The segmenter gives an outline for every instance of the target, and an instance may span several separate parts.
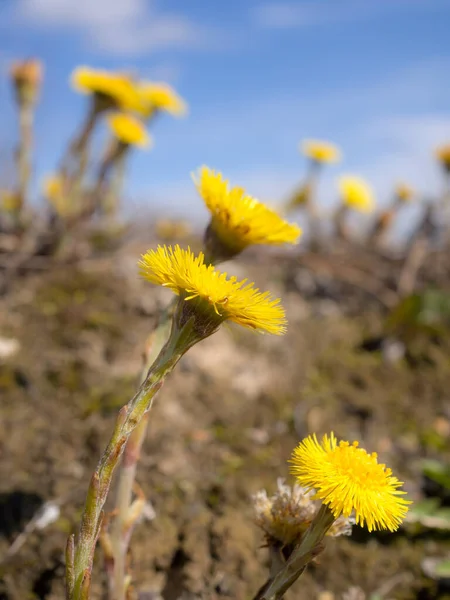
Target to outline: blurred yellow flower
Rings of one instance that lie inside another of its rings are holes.
[[[74,70],[71,79],[72,85],[76,91],[89,95],[94,95],[101,100],[104,104],[103,108],[119,108],[123,110],[134,110],[140,103],[137,86],[128,76],[121,74],[113,73],[101,70],[95,70],[88,67],[79,67]]]
[[[373,211],[375,207],[375,200],[373,192],[369,184],[362,178],[354,176],[342,176],[338,182],[339,188],[343,204],[357,211],[365,213],[369,213]]]
[[[439,147],[435,150],[435,155],[437,159],[443,166],[446,170],[450,171],[450,144],[446,144]]]
[[[46,177],[44,181],[43,188],[44,195],[48,200],[52,200],[62,195],[64,191],[64,187],[63,180],[60,175],[51,175]]]
[[[164,111],[176,116],[184,116],[187,112],[187,105],[183,99],[168,84],[162,83],[158,83],[144,82],[139,85],[139,93],[142,107],[139,112],[145,117],[149,117],[156,111]]]
[[[107,120],[108,126],[120,142],[127,145],[132,145],[147,149],[151,144],[151,140],[143,122],[131,115],[126,113],[119,112],[108,115]]]
[[[15,61],[11,64],[10,71],[10,76],[14,85],[17,99],[21,102],[33,103],[36,99],[42,82],[43,74],[43,64],[37,59],[27,59],[29,60]]]
[[[204,256],[201,252],[196,258],[189,248],[185,250],[176,245],[175,247],[158,246],[157,250],[149,250],[139,261],[140,274],[152,283],[167,287],[186,301],[199,300],[203,312],[208,321],[214,321],[218,324],[227,319],[248,328],[277,335],[285,333],[286,317],[279,299],[272,299],[268,292],[262,293],[244,280],[239,282],[235,277],[227,278],[227,274],[219,272],[213,266],[204,264]],[[196,302],[194,310],[199,310],[199,306]]]
[[[341,161],[341,150],[335,145],[326,141],[312,140],[304,140],[300,146],[300,151],[307,157],[319,163],[335,163]]]
[[[155,227],[157,235],[160,239],[165,241],[172,240],[177,240],[179,241],[186,238],[190,234],[191,230],[190,224],[186,221],[182,220],[161,219],[156,222]]]
[[[66,188],[63,178],[57,174],[46,176],[43,183],[43,194],[45,198],[53,208],[56,213],[57,214],[62,217],[68,216],[72,211],[73,207],[71,208],[69,194],[68,196]]]
[[[6,212],[10,213],[14,213],[20,209],[22,205],[22,199],[20,195],[16,192],[9,190],[4,189],[0,191],[0,209]]]
[[[294,192],[292,196],[287,204],[287,209],[292,209],[299,206],[305,206],[309,204],[311,199],[312,187],[311,183],[307,183],[301,184]]]
[[[396,185],[395,190],[395,194],[397,198],[401,200],[406,202],[412,200],[415,194],[415,190],[407,184],[401,182]]]
[[[406,493],[398,489],[403,484],[396,477],[392,476],[392,471],[383,464],[377,463],[377,453],[368,454],[364,449],[358,447],[358,442],[351,443],[344,441],[338,443],[333,433],[329,436],[324,435],[320,444],[314,434],[301,442],[294,451],[290,461],[292,465],[291,470],[300,484],[308,489],[316,489],[316,495],[331,511],[336,519],[341,515],[349,517],[354,510],[356,523],[367,527],[369,531],[385,529],[396,531],[407,513],[410,502],[400,497]]]
[[[291,224],[282,219],[278,214],[254,198],[246,194],[242,188],[238,187],[229,188],[228,181],[223,179],[221,173],[216,173],[204,165],[200,170],[198,180],[193,176],[197,188],[212,216],[211,226],[218,238],[227,246],[238,252],[250,244],[258,244],[279,245],[287,243],[296,244],[301,234],[301,230],[297,225]]]

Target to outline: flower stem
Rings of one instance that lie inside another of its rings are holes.
[[[18,177],[18,192],[20,199],[20,208],[26,202],[31,171],[31,158],[32,140],[33,118],[33,104],[23,102],[19,108],[19,118],[20,140],[17,155]]]
[[[262,594],[258,596],[258,600],[281,600],[284,594],[301,575],[310,561],[322,550],[321,543],[326,533],[335,520],[334,516],[326,505],[322,505],[319,511],[306,532],[300,544],[296,547],[286,563],[275,576]]]
[[[130,507],[132,502],[133,489],[138,461],[140,456],[140,451],[146,435],[149,417],[148,411],[131,434],[126,445],[120,469],[116,503],[116,514],[112,528],[111,541],[113,560],[113,576],[112,587],[114,600],[124,600],[126,596],[126,561],[129,543],[133,527],[129,520]]]
[[[163,384],[165,379],[186,351],[200,339],[192,333],[192,320],[179,327],[174,319],[170,337],[158,356],[137,393],[131,401],[120,410],[112,436],[92,478],[89,487],[85,506],[80,527],[79,539],[74,554],[73,565],[68,564],[67,577],[73,579],[73,591],[70,600],[82,600],[89,597],[89,585],[95,548],[101,525],[103,509],[109,490],[114,470],[117,465],[130,436],[151,406],[152,400]],[[69,572],[73,569],[73,575]]]

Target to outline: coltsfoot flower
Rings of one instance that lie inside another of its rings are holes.
[[[144,117],[150,117],[157,111],[163,111],[177,117],[185,116],[187,112],[187,105],[183,99],[177,94],[175,90],[165,83],[159,83],[143,82],[138,86],[139,95],[141,103],[141,107],[139,111]]]
[[[405,492],[398,489],[402,484],[384,464],[377,463],[377,453],[368,454],[364,449],[358,447],[358,442],[351,443],[344,441],[338,442],[332,432],[330,436],[324,435],[320,444],[315,435],[310,436],[301,442],[294,451],[290,461],[292,465],[291,470],[300,485],[316,490],[315,498],[321,499],[337,519],[341,515],[348,517],[354,512],[356,524],[367,527],[369,531],[386,529],[392,531],[396,531],[407,513],[410,502],[401,497]]]
[[[318,163],[335,163],[341,161],[341,151],[337,146],[329,142],[316,140],[304,140],[300,145],[300,151],[308,158]]]
[[[446,144],[439,147],[435,150],[435,155],[437,159],[442,165],[444,169],[450,172],[450,144]]]
[[[14,61],[10,68],[10,76],[13,83],[19,104],[26,103],[31,104],[35,102],[42,82],[43,74],[43,64],[37,59],[30,59],[22,61]]]
[[[214,235],[223,246],[222,250],[224,255],[230,257],[241,251],[247,246],[253,244],[280,245],[287,243],[293,244],[297,243],[302,231],[297,225],[289,223],[281,218],[278,214],[254,198],[246,194],[243,188],[237,187],[230,188],[228,181],[223,178],[222,174],[203,166],[200,170],[198,178],[193,177],[199,193],[211,214],[211,220],[208,233]]]
[[[108,116],[107,121],[109,127],[117,139],[125,145],[131,145],[143,148],[148,148],[151,144],[151,139],[143,123],[137,118],[129,114],[120,112],[116,112]]]
[[[140,99],[136,84],[130,78],[125,75],[101,70],[97,70],[86,67],[77,67],[72,74],[71,79],[72,85],[75,90],[81,93],[94,96],[97,100],[101,109],[118,108],[124,110],[133,110],[140,105]]]
[[[213,266],[205,264],[203,252],[196,257],[189,248],[185,250],[176,245],[175,247],[158,246],[157,250],[150,250],[143,255],[139,263],[141,275],[152,283],[167,287],[186,302],[182,304],[191,305],[191,310],[188,316],[205,325],[211,333],[226,319],[248,328],[277,335],[285,333],[286,317],[279,299],[272,299],[268,292],[262,293],[244,280],[240,281],[216,270]]]
[[[397,198],[403,202],[407,202],[413,199],[415,194],[415,190],[406,183],[400,182],[395,187],[395,194]]]
[[[362,178],[354,176],[342,176],[338,182],[341,198],[344,205],[360,212],[369,213],[373,211],[375,207],[375,198],[372,190],[369,184]]]
[[[71,209],[63,178],[57,174],[46,176],[43,183],[43,194],[45,198],[53,208],[58,215],[63,216],[67,216]]]
[[[0,209],[8,213],[14,213],[22,208],[23,201],[20,195],[16,192],[10,190],[4,189],[0,189]]]
[[[190,224],[186,221],[182,220],[164,219],[159,219],[155,225],[155,230],[158,237],[163,241],[182,240],[188,237],[191,232]]]
[[[277,491],[272,496],[268,496],[266,490],[259,491],[253,497],[256,524],[262,529],[269,543],[276,543],[286,546],[299,543],[303,535],[316,515],[320,507],[320,503],[314,500],[314,492],[296,484],[292,486],[285,484],[283,479],[277,479]],[[341,516],[336,520],[326,534],[333,537],[343,535],[351,535],[354,519]]]

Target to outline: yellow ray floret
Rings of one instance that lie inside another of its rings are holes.
[[[341,151],[337,146],[329,142],[316,140],[305,140],[301,143],[300,148],[301,152],[307,157],[319,163],[335,163],[341,161]]]
[[[255,244],[279,245],[287,243],[296,244],[301,234],[301,230],[297,225],[289,223],[281,218],[278,214],[254,198],[246,194],[242,188],[238,187],[230,188],[227,180],[223,179],[222,175],[204,166],[200,170],[198,180],[193,177],[198,190],[212,216],[212,226],[215,232],[223,242],[233,248],[242,249],[248,245]]]
[[[118,112],[108,115],[107,122],[111,130],[117,138],[119,140],[124,144],[137,146],[145,149],[151,145],[151,139],[145,128],[144,124],[138,119],[130,114]]]
[[[363,178],[355,176],[342,176],[338,182],[340,192],[342,201],[348,207],[363,213],[369,213],[373,211],[375,207],[375,198],[371,187]]]
[[[368,454],[364,449],[358,447],[358,442],[351,443],[343,441],[338,443],[333,433],[329,436],[325,435],[320,444],[314,434],[301,442],[294,451],[290,461],[292,464],[291,471],[296,477],[299,483],[309,489],[314,488],[319,499],[328,506],[336,518],[343,514],[347,518],[354,510],[356,523],[367,527],[369,531],[384,529],[395,531],[399,526],[407,513],[410,502],[401,497],[405,492],[398,489],[402,484],[396,477],[392,476],[392,471],[383,464],[377,463],[377,453]]]
[[[203,252],[196,257],[189,248],[185,250],[177,246],[173,247],[160,246],[155,250],[149,250],[139,261],[140,274],[151,282],[171,289],[174,293],[185,297],[186,302],[195,298],[201,298],[211,310],[223,320],[230,320],[245,327],[278,335],[285,333],[286,318],[284,310],[280,303],[279,299],[272,299],[268,292],[262,293],[244,280],[239,282],[235,277],[227,277],[227,273],[221,273],[212,266],[205,265]]]
[[[139,89],[139,93],[142,106],[140,113],[148,117],[155,111],[164,111],[176,116],[184,116],[187,112],[187,105],[183,99],[168,85],[164,83],[157,83],[145,82],[140,84]]]
[[[100,96],[111,100],[114,105],[124,110],[134,110],[140,105],[140,100],[138,90],[136,85],[130,78],[125,75],[101,70],[95,70],[88,67],[79,67],[74,70],[71,79],[72,85],[76,91],[84,94]]]

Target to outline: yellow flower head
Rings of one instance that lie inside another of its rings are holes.
[[[20,210],[21,206],[22,208],[23,201],[20,194],[10,190],[4,189],[0,191],[0,209],[8,213],[14,213]]]
[[[201,252],[196,258],[190,249],[184,250],[177,245],[173,247],[160,246],[155,250],[149,250],[141,259],[139,263],[141,275],[153,283],[167,287],[186,301],[199,300],[203,311],[218,324],[225,320],[230,320],[245,327],[278,335],[285,333],[286,320],[284,310],[277,299],[273,300],[267,292],[262,293],[244,280],[239,282],[235,277],[228,278],[226,273],[222,273],[204,263],[204,256]]]
[[[70,203],[70,198],[63,178],[59,175],[56,174],[45,177],[43,185],[43,195],[59,216],[64,217],[74,212],[76,207]]]
[[[341,150],[335,145],[328,142],[316,140],[305,140],[301,143],[300,148],[301,152],[308,158],[319,163],[335,163],[341,161]]]
[[[75,90],[81,93],[95,96],[103,102],[102,108],[119,108],[123,110],[133,110],[140,104],[140,100],[136,84],[126,75],[113,73],[101,70],[96,70],[86,67],[77,67],[73,73],[71,79],[72,84]]]
[[[60,196],[64,193],[64,186],[63,181],[61,177],[57,175],[51,175],[46,177],[44,181],[43,188],[44,195],[48,200],[52,200]]]
[[[182,240],[188,237],[191,232],[190,224],[186,221],[182,220],[165,219],[161,219],[156,222],[155,227],[156,233],[159,238],[164,241],[171,240]]]
[[[212,216],[211,227],[222,243],[236,253],[240,251],[250,244],[257,244],[280,245],[286,243],[296,244],[301,234],[301,230],[297,225],[291,224],[282,219],[278,214],[254,198],[246,194],[242,188],[238,187],[229,188],[228,181],[223,179],[222,175],[211,170],[204,166],[200,170],[198,181],[194,179],[199,193],[203,199]]]
[[[437,159],[443,166],[446,170],[450,171],[450,144],[446,144],[439,147],[435,150],[435,155]]]
[[[318,499],[328,506],[336,519],[341,515],[348,517],[354,510],[356,523],[362,526],[366,525],[369,531],[385,529],[396,531],[407,513],[410,502],[399,496],[406,493],[398,489],[403,484],[396,477],[392,476],[392,471],[383,464],[377,463],[377,453],[368,454],[364,449],[358,447],[358,442],[351,443],[342,441],[338,444],[333,432],[329,437],[325,435],[320,444],[314,434],[303,440],[294,451],[290,460],[292,464],[291,471],[296,477],[299,484],[309,489],[314,488]]]
[[[151,144],[151,139],[145,128],[144,124],[138,119],[130,114],[118,112],[108,115],[107,122],[111,130],[120,142],[127,145],[132,145],[147,149]]]
[[[183,99],[168,85],[164,83],[142,83],[139,87],[139,93],[142,107],[139,112],[148,118],[156,111],[164,111],[176,116],[185,116],[187,112],[187,105]]]
[[[36,100],[38,93],[42,83],[43,73],[43,64],[37,59],[27,59],[29,60],[18,61],[14,61],[10,68],[10,74],[19,102],[32,103]]]
[[[368,183],[362,178],[354,176],[344,176],[340,178],[338,183],[342,201],[348,207],[363,213],[368,213],[373,212],[375,205],[375,200],[373,192]]]
[[[405,202],[411,201],[415,194],[415,190],[413,188],[406,184],[401,182],[396,185],[395,190],[395,194],[398,199],[404,202]]]

